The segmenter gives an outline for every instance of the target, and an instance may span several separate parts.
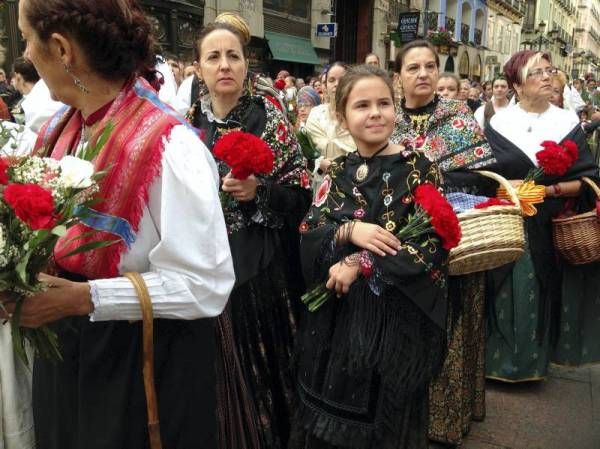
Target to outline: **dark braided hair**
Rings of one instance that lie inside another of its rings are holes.
[[[156,82],[154,43],[151,25],[139,4],[138,0],[27,0],[24,13],[28,21],[42,41],[47,41],[52,33],[60,33],[74,38],[84,52],[90,68],[99,75],[111,80],[125,79],[135,74],[146,77],[152,84]]]

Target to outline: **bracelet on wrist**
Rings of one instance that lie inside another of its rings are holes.
[[[360,273],[363,277],[368,278],[373,274],[374,268],[374,259],[370,252],[366,250],[362,250],[359,254],[359,267]]]
[[[559,183],[555,183],[557,184],[553,184],[554,196],[559,196],[562,194],[562,190]]]

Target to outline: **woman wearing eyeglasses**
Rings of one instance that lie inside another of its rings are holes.
[[[577,117],[573,112],[561,109],[549,103],[553,93],[552,82],[558,71],[552,66],[550,55],[525,49],[513,55],[503,68],[510,87],[516,91],[520,102],[494,114],[486,128],[486,136],[497,160],[494,170],[517,185],[524,179],[529,171],[537,166],[536,153],[542,149],[541,142],[550,140],[558,143],[569,138],[578,144],[579,158],[563,177],[544,176],[535,183],[545,185],[546,198],[543,204],[537,204],[537,215],[526,218],[526,253],[515,263],[490,272],[493,288],[490,292],[492,322],[486,350],[486,371],[489,378],[510,382],[537,380],[545,378],[550,356],[551,338],[557,334],[551,330],[551,323],[561,307],[561,277],[552,241],[551,219],[562,211],[566,199],[579,197],[582,176],[597,177],[598,169],[593,162]]]
[[[464,101],[441,97],[436,92],[439,75],[439,59],[434,49],[428,41],[418,40],[409,43],[402,48],[396,59],[396,66],[404,93],[396,120],[396,128],[391,140],[425,153],[430,160],[437,162],[444,178],[446,192],[481,193],[482,177],[472,173],[472,169],[484,168],[495,160],[470,109]],[[448,311],[448,353],[438,380],[430,384],[429,423],[429,438],[445,444],[460,445],[463,435],[467,431],[472,418],[483,419],[485,413],[484,392],[485,377],[484,276],[482,272],[470,275],[449,277]]]

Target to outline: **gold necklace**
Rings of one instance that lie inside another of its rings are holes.
[[[425,134],[427,124],[431,114],[429,113],[422,113],[420,114],[409,114],[409,116],[413,130],[419,135]]]

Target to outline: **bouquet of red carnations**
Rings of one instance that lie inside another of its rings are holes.
[[[415,212],[408,216],[406,225],[397,232],[396,236],[402,241],[410,241],[428,233],[435,232],[441,239],[442,245],[446,250],[450,250],[459,244],[461,237],[460,225],[456,214],[450,204],[434,185],[430,183],[424,183],[415,188],[414,194]],[[307,305],[310,312],[318,310],[333,294],[331,290],[327,289],[324,282],[302,296],[302,302]],[[372,268],[365,270],[360,269],[364,275],[372,273]]]
[[[552,141],[543,141],[540,145],[544,148],[536,153],[536,159],[538,163],[538,167],[530,170],[524,179],[522,184],[516,187],[516,191],[519,198],[522,211],[525,216],[532,216],[536,214],[537,210],[534,204],[543,203],[545,196],[545,186],[541,185],[536,185],[535,181],[544,175],[555,176],[563,176],[575,162],[578,158],[578,148],[576,143],[571,140],[565,140],[562,145]],[[509,195],[502,186],[497,191],[498,198],[510,200]]]
[[[523,182],[534,181],[543,175],[556,176],[563,176],[575,162],[578,158],[578,148],[575,142],[567,139],[561,145],[553,141],[544,141],[540,144],[544,149],[536,152],[536,159],[538,163],[538,167],[529,171]]]
[[[239,180],[245,180],[251,175],[265,175],[269,173],[273,170],[274,156],[272,151],[266,142],[254,135],[243,131],[232,131],[222,136],[214,146],[213,151],[214,156],[224,162],[230,167],[232,175]]]
[[[68,155],[60,161],[50,158],[34,156],[6,156],[0,158],[0,290],[5,302],[15,302],[14,312],[9,316],[15,351],[27,364],[25,341],[29,342],[36,353],[49,358],[61,358],[55,335],[46,326],[35,329],[19,327],[22,305],[29,295],[43,290],[48,287],[38,280],[38,275],[48,268],[57,239],[66,234],[68,228],[83,222],[92,211],[89,207],[94,203],[94,196],[98,189],[97,182],[104,173],[94,173],[94,166],[87,160]],[[80,154],[91,159],[95,157],[108,137],[110,125],[94,147],[87,146]],[[112,244],[117,241],[108,241],[82,246],[66,256]],[[0,300],[0,308],[5,310],[5,303]]]

